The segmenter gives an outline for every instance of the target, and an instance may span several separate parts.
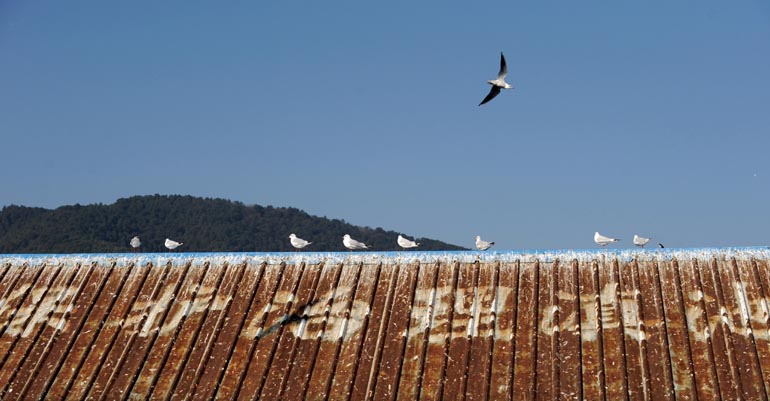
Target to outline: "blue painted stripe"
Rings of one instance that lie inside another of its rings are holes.
[[[707,248],[591,249],[519,250],[461,251],[348,252],[271,252],[193,253],[110,253],[78,254],[0,254],[0,262],[13,264],[26,263],[34,264],[45,263],[96,263],[142,264],[151,263],[155,265],[169,263],[241,263],[320,263],[378,263],[441,262],[503,261],[539,261],[568,260],[589,260],[607,258],[622,260],[676,259],[705,259],[727,257],[770,258],[770,247],[712,247]]]

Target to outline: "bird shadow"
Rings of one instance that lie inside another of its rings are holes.
[[[279,321],[265,329],[256,336],[256,339],[261,339],[270,335],[285,326],[287,326],[301,322],[315,316],[308,314],[304,312],[315,303],[316,302],[310,302],[297,306],[297,310],[303,310],[302,314],[297,312],[290,314],[284,314],[279,320]]]

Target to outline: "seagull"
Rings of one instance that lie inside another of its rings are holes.
[[[184,244],[166,238],[164,243],[165,247],[169,249],[169,250],[173,250],[182,245]]]
[[[130,241],[130,246],[135,250],[141,246],[141,242],[138,236],[134,236]]]
[[[635,234],[633,239],[633,243],[638,246],[643,248],[650,240],[652,238],[648,238],[640,237],[639,236]]]
[[[350,250],[368,249],[367,245],[363,243],[351,238],[349,234],[345,234],[343,238],[343,245]]]
[[[297,237],[296,235],[292,233],[289,237],[292,246],[297,249],[301,249],[312,243],[305,240]]]
[[[417,243],[414,241],[409,240],[399,235],[397,239],[397,242],[399,246],[406,249],[411,248],[418,247],[420,243]]]
[[[603,247],[612,242],[616,242],[620,240],[608,237],[602,235],[597,232],[595,232],[594,239],[595,242]]]
[[[482,240],[480,236],[476,236],[476,243],[475,241],[476,246],[479,250],[484,251],[488,249],[493,245],[496,243],[494,242],[489,242]]]
[[[479,105],[480,106],[490,101],[498,95],[501,91],[501,89],[512,89],[513,86],[504,81],[507,74],[507,67],[505,59],[502,52],[501,53],[500,69],[498,74],[497,79],[487,81],[492,87],[490,91],[486,97],[482,101]]]

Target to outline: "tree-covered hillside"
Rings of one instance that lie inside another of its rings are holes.
[[[396,239],[398,233],[377,228],[357,227],[340,220],[312,216],[295,208],[251,206],[227,200],[173,195],[133,196],[118,200],[113,204],[63,206],[53,210],[20,206],[6,206],[0,212],[0,253],[97,253],[130,251],[129,240],[136,235],[142,239],[141,252],[162,252],[164,239],[169,238],[185,243],[179,251],[196,252],[245,251],[293,251],[288,239],[290,233],[313,242],[306,251],[343,251],[342,236],[347,233],[378,251],[398,250]],[[419,238],[420,250],[457,250],[463,248],[434,240]]]

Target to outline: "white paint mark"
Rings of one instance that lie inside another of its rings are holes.
[[[338,333],[338,338],[344,338],[347,326],[347,325],[349,318],[345,317],[347,318],[343,318],[342,323],[340,326],[339,335]]]
[[[304,318],[300,320],[300,324],[298,325],[294,325],[293,333],[296,338],[303,338],[305,331],[307,323],[308,318]]]
[[[166,321],[160,331],[159,335],[166,335],[174,332],[182,320],[187,314],[191,303],[189,299],[184,299],[186,300],[179,301],[179,307],[176,313],[173,313]]]
[[[470,316],[472,317],[470,318],[467,330],[467,336],[469,337],[473,336],[474,337],[478,336],[478,324],[480,317],[479,295],[477,287],[474,287],[474,295],[471,307]]]
[[[595,296],[592,294],[580,295],[581,321],[580,327],[581,333],[581,339],[586,342],[592,342],[597,340],[598,336],[598,313]]]
[[[739,301],[739,306],[741,318],[743,323],[744,327],[748,326],[749,318],[748,307],[748,303],[744,289],[742,283],[736,282],[734,287],[735,291],[735,296]]]

